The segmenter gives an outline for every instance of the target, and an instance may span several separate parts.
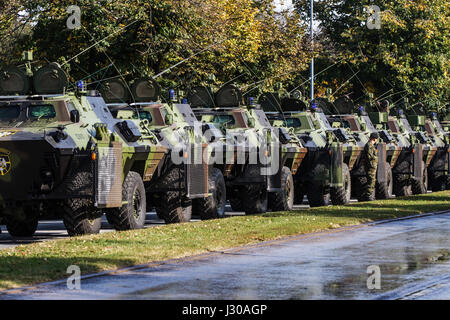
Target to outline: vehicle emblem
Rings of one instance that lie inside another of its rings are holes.
[[[1,151],[0,152],[0,175],[3,176],[7,174],[10,170],[11,169],[11,165],[10,156],[9,158],[10,153],[8,151],[4,150],[3,150]]]

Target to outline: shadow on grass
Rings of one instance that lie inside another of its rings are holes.
[[[115,269],[134,265],[134,261],[126,259],[106,258],[82,257],[73,257],[69,258],[57,257],[27,257],[7,256],[0,259],[0,290],[4,290],[12,287],[27,286],[39,283],[64,279],[70,276],[67,272],[67,268],[72,265],[80,267],[82,274],[94,273],[102,271],[106,269]]]

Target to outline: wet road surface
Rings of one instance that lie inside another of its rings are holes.
[[[0,295],[0,299],[450,299],[450,213],[378,224],[329,233],[323,233],[301,236],[257,246],[231,250],[184,260],[171,261],[155,266],[81,280],[81,290],[68,290],[65,282],[8,295]],[[367,271],[369,266],[380,266],[380,289],[368,289],[368,275]]]

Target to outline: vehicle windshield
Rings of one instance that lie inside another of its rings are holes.
[[[365,116],[361,117],[363,118],[368,130],[371,132],[377,132],[377,131],[369,117],[370,116]]]
[[[30,105],[28,108],[28,118],[33,120],[46,119],[52,119],[56,117],[56,113],[55,109],[53,105],[47,104],[49,105]]]
[[[327,119],[324,113],[317,113],[319,117],[319,118],[322,123],[326,128],[327,129],[332,129],[332,128]]]
[[[438,120],[433,120],[433,122],[435,126],[438,130],[441,133],[445,133],[444,129],[443,128]]]
[[[401,121],[406,131],[409,133],[413,132],[413,131],[407,119],[403,118],[402,117]]]
[[[18,104],[12,104],[0,105],[0,122],[11,124],[16,122],[27,123],[28,120],[34,122],[40,120],[49,120],[56,119],[57,115],[55,108],[52,104],[33,104],[25,103],[21,104],[17,103]]]
[[[142,110],[138,110],[140,111],[135,111],[133,114],[133,119],[137,119],[144,120],[146,119],[150,122],[152,122],[152,117],[151,112]]]
[[[0,106],[0,122],[7,122],[12,121],[18,119],[18,118],[20,114],[20,106],[18,105],[9,105],[5,106]]]
[[[286,118],[284,121],[284,126],[289,127],[298,128],[302,126],[300,119],[296,118]]]
[[[222,125],[226,124],[229,125],[233,125],[235,124],[235,120],[233,116],[231,115],[216,115],[215,117],[214,115],[213,123],[215,124]]]

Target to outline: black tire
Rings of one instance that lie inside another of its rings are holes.
[[[258,184],[252,184],[244,187],[243,196],[245,200],[243,203],[243,208],[245,213],[249,215],[252,214],[258,214],[267,212],[268,204],[268,194],[265,185],[262,186]]]
[[[164,220],[166,224],[189,222],[192,216],[192,201],[186,198],[185,191],[168,191],[159,195],[157,203],[155,203],[155,209],[158,217]],[[164,185],[168,186],[172,186],[180,185],[180,183],[183,179],[182,171],[178,168],[174,168],[165,176]]]
[[[225,216],[226,196],[226,187],[224,178],[222,173],[218,168],[213,168],[210,173],[209,178],[209,192],[213,194],[207,198],[195,199],[193,201],[194,214],[199,215],[202,220],[222,218]]]
[[[422,179],[417,179],[413,178],[412,181],[412,193],[416,195],[422,194],[426,194],[428,189],[428,178],[427,167],[426,169],[424,164],[423,174]]]
[[[329,172],[325,166],[320,164],[314,166],[310,174],[312,178],[310,182],[306,183],[305,187],[308,200],[309,206],[312,207],[328,206],[331,202],[330,198],[330,194],[326,188],[323,181],[317,180],[312,180],[312,179],[323,176],[328,176]]]
[[[247,214],[258,214],[267,212],[268,204],[268,200],[267,183],[261,183],[259,184],[250,184],[242,186],[241,203],[242,201],[243,211]],[[250,177],[255,177],[261,175],[260,167],[256,165],[249,165],[246,170],[245,176]]]
[[[294,192],[295,192],[293,179],[292,174],[289,168],[283,166],[281,174],[281,191],[277,192],[273,192],[269,193],[268,199],[269,207],[272,211],[290,211],[293,209],[294,201]]]
[[[309,184],[308,185],[307,192],[307,196],[309,204],[310,207],[314,207],[327,206],[331,203],[330,194],[325,191],[325,187],[321,185],[318,185],[311,183]]]
[[[382,183],[376,182],[376,199],[388,199],[392,198],[393,192],[393,181],[392,170],[390,165],[387,161],[386,164],[386,181]]]
[[[156,211],[159,218],[165,221],[166,224],[180,223],[185,222],[189,222],[192,217],[192,202],[188,200],[183,196],[180,196],[180,192],[170,191],[162,195],[161,199],[162,198],[164,205],[156,207]]]
[[[95,207],[91,198],[71,198],[64,201],[63,210],[64,208],[63,217],[63,221],[69,235],[73,236],[99,233],[101,226],[101,220],[102,212]],[[88,169],[82,169],[75,173],[71,182],[66,187],[66,193],[69,194],[79,193],[80,190],[84,190],[92,187],[93,179],[93,173]]]
[[[343,176],[344,186],[340,187],[332,187],[330,191],[331,199],[333,205],[344,205],[350,202],[351,194],[351,177],[349,169],[347,164],[344,163],[342,169]]]
[[[299,183],[295,183],[294,186],[294,203],[295,205],[299,205],[303,204],[304,200],[305,192],[303,189],[303,186]]]
[[[442,172],[431,172],[430,170],[429,175],[429,187],[433,192],[437,192],[446,190],[446,175]]]
[[[412,194],[411,180],[409,176],[409,174],[405,174],[401,172],[406,172],[410,170],[409,167],[410,165],[408,161],[404,161],[402,162],[397,164],[396,167],[397,175],[394,171],[393,175],[394,187],[393,185],[395,197],[411,196]]]
[[[32,237],[37,229],[38,223],[38,218],[37,214],[32,216],[28,216],[24,219],[18,219],[12,216],[7,216],[5,219],[5,223],[9,234],[13,237]]]
[[[106,211],[106,216],[109,223],[117,230],[130,230],[143,228],[145,224],[146,212],[146,197],[144,185],[141,177],[138,173],[130,171],[123,183],[122,192],[122,200],[128,202],[119,208],[111,208]]]
[[[229,200],[232,211],[237,212],[242,212],[244,211],[244,207],[242,199],[242,195],[244,191],[243,188],[239,187],[234,187],[231,191],[230,199]]]

